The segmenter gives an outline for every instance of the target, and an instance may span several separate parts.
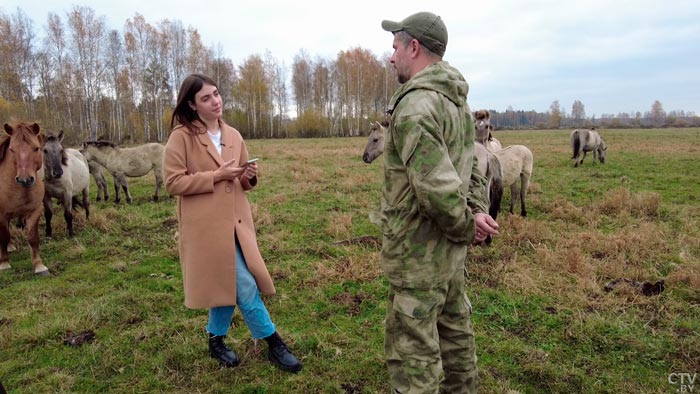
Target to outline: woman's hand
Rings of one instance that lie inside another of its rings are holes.
[[[241,178],[244,178],[249,180],[257,176],[257,163],[251,163],[243,166],[244,172],[242,173]]]
[[[233,180],[240,177],[246,170],[247,166],[239,167],[233,163],[237,160],[233,159],[226,162],[214,172],[214,183],[224,180]]]

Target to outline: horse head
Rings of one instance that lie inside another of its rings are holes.
[[[486,144],[486,141],[490,140],[492,136],[491,132],[493,128],[490,122],[490,112],[487,110],[479,110],[474,113],[474,122],[476,135],[475,140],[483,144]]]
[[[370,122],[370,131],[368,139],[362,158],[365,163],[370,164],[383,153],[386,133],[386,130],[388,126],[388,122]]]
[[[94,140],[87,140],[89,141],[84,141],[80,150],[80,151],[88,161],[93,161],[95,155],[100,156],[99,152],[108,149],[116,149],[116,145],[110,141],[100,140],[92,141]]]
[[[598,148],[598,158],[601,164],[605,163],[607,148],[607,146],[603,140],[601,138]]]
[[[62,129],[57,136],[50,132],[47,135],[43,151],[44,155],[45,176],[47,180],[60,179],[63,174],[63,167],[67,165],[67,157],[62,144],[64,133]]]
[[[7,140],[3,142],[3,146],[0,151],[4,152],[0,156],[0,162],[6,157],[14,164],[16,169],[15,182],[19,185],[25,188],[30,188],[35,185],[37,177],[37,172],[42,168],[42,157],[41,148],[44,144],[45,140],[44,135],[40,133],[40,126],[36,123],[31,124],[25,123],[19,123],[12,125],[6,123],[4,126],[5,132],[10,136]]]

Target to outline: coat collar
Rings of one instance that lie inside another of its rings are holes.
[[[197,121],[194,123],[199,129],[200,133],[196,134],[196,137],[200,144],[206,146],[206,149],[209,154],[220,166],[233,157],[233,141],[234,143],[233,133],[225,123],[219,120],[219,125],[221,132],[221,154],[219,154],[203,124]]]

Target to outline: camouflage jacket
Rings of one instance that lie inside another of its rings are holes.
[[[427,288],[446,280],[464,263],[468,246],[475,238],[475,225],[473,213],[488,211],[485,193],[485,180],[476,170],[477,164],[474,153],[474,124],[467,100],[468,84],[460,73],[446,62],[441,61],[424,69],[397,89],[390,102],[389,110],[392,115],[384,150],[384,183],[380,208],[372,221],[381,224],[383,236],[381,264],[391,283],[396,286],[416,289]]]

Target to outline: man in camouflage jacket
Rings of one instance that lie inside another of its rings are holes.
[[[474,334],[471,324],[471,305],[465,293],[464,272],[468,246],[474,242],[482,242],[487,235],[498,235],[497,224],[486,214],[485,179],[476,170],[477,165],[474,153],[474,123],[466,100],[469,87],[460,72],[442,60],[447,41],[447,31],[440,17],[426,11],[409,16],[401,22],[383,21],[381,26],[394,34],[394,52],[390,60],[395,68],[401,85],[391,99],[389,111],[391,118],[384,151],[384,183],[380,210],[373,219],[381,225],[383,236],[381,263],[390,285],[386,324],[385,353],[393,393],[472,393],[477,391],[477,372]]]

